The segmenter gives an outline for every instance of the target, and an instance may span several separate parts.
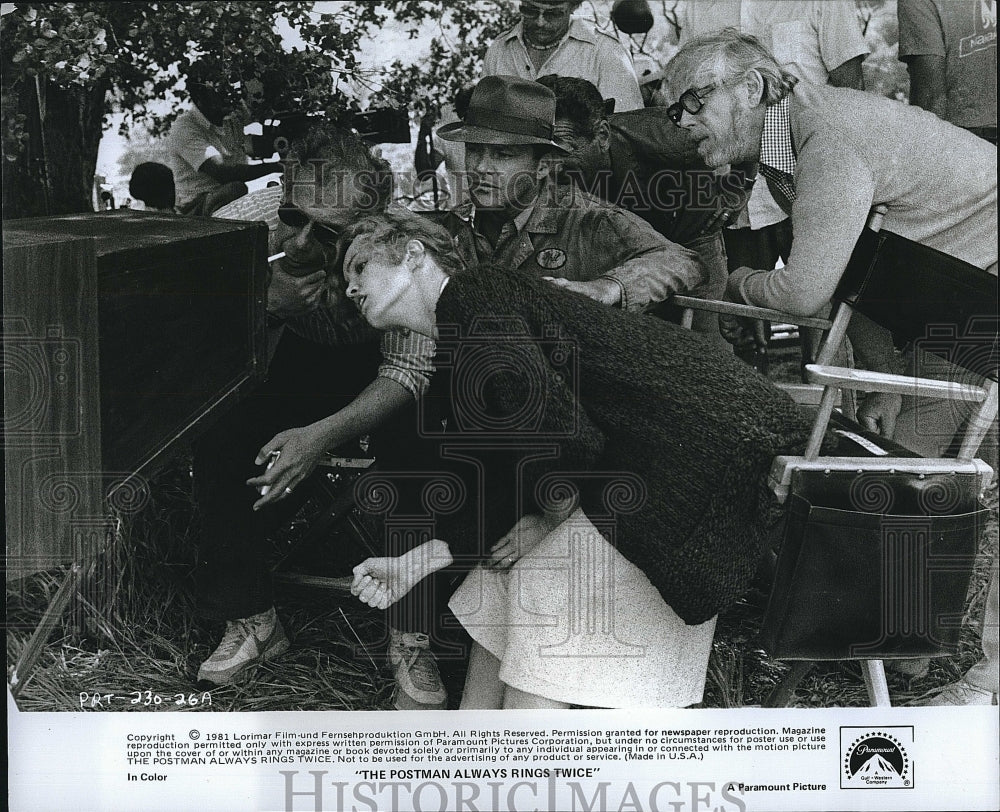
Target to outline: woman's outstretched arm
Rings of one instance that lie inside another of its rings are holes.
[[[420,581],[434,572],[450,565],[453,559],[447,543],[438,539],[432,539],[397,557],[386,557],[370,558],[353,568],[354,578],[350,591],[363,602],[375,608],[384,610],[401,599]]]

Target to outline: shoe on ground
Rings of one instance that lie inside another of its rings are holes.
[[[971,684],[963,678],[946,686],[937,694],[913,704],[920,706],[957,706],[980,705],[997,705],[998,700],[996,692],[991,692]]]
[[[907,658],[905,659],[896,659],[885,661],[885,666],[889,669],[904,675],[912,679],[925,677],[929,673],[930,658]]]
[[[262,662],[278,657],[289,648],[289,642],[273,607],[266,611],[246,618],[227,621],[226,631],[220,644],[199,669],[197,679],[217,685],[228,685],[240,681]]]
[[[428,635],[420,633],[405,633],[390,628],[390,640],[388,652],[396,683],[394,707],[399,710],[437,710],[446,708],[447,696],[436,662],[430,650]]]

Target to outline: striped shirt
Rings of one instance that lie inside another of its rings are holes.
[[[341,294],[336,299],[307,314],[290,318],[286,322],[287,328],[304,338],[319,344],[331,346],[354,346],[381,339],[382,362],[379,367],[378,376],[394,381],[404,387],[416,398],[422,395],[428,386],[433,369],[434,343],[432,339],[415,332],[403,329],[393,329],[383,332],[371,327],[363,318],[354,304]]]

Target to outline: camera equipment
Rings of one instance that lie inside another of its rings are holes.
[[[257,114],[268,122],[262,125],[262,133],[250,137],[250,158],[269,158],[276,152],[283,155],[289,144],[302,136],[313,126],[323,120],[323,114],[295,112],[277,112],[265,115]],[[405,108],[378,108],[362,113],[348,111],[339,117],[338,124],[355,129],[364,140],[370,143],[409,143],[411,139],[408,114]]]
[[[411,139],[409,124],[409,117],[405,107],[397,108],[384,107],[374,109],[364,113],[358,113],[348,118],[345,122],[357,130],[362,138],[371,143],[409,143]]]

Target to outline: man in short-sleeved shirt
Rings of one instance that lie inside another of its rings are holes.
[[[580,19],[571,19],[571,15],[581,2],[557,2],[553,0],[526,0],[520,4],[522,20],[499,36],[489,47],[484,60],[483,76],[508,75],[534,80],[543,75],[550,74],[583,78],[593,83],[605,99],[614,99],[616,111],[639,109],[644,105],[630,54],[613,35],[602,32]]]
[[[195,63],[188,71],[187,90],[194,107],[179,116],[170,129],[168,136],[169,163],[174,176],[177,209],[184,214],[209,215],[222,206],[247,193],[246,182],[282,170],[281,163],[274,162],[251,165],[242,143],[243,133],[239,118],[233,115],[232,91],[211,74],[211,69],[202,63]]]
[[[175,180],[178,207],[184,209],[197,197],[217,190],[220,185],[218,181],[199,169],[205,162],[214,160],[226,165],[238,166],[247,164],[247,155],[237,150],[222,126],[214,126],[198,108],[194,107],[180,115],[171,127],[168,136],[171,164]]]
[[[899,58],[908,64],[910,75],[910,102],[930,111],[951,122],[996,143],[997,92],[996,3],[979,0],[898,0]]]

